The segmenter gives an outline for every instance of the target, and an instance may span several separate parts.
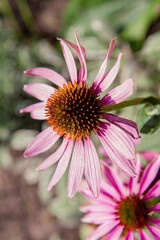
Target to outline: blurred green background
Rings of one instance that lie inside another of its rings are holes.
[[[117,85],[126,79],[132,77],[135,81],[134,95],[131,97],[159,96],[160,86],[160,0],[86,0],[0,0],[0,145],[0,240],[84,240],[88,234],[89,229],[80,223],[81,213],[77,210],[84,200],[79,193],[72,200],[68,199],[66,190],[67,180],[67,172],[49,194],[46,189],[55,166],[38,174],[35,169],[49,153],[42,154],[36,158],[28,159],[23,159],[23,151],[41,129],[45,128],[45,123],[31,119],[28,115],[20,115],[19,110],[37,100],[22,92],[23,85],[30,82],[42,82],[46,80],[23,76],[23,71],[30,68],[41,66],[53,69],[68,79],[68,74],[59,43],[57,42],[56,37],[60,37],[75,42],[74,33],[77,29],[81,44],[85,47],[87,54],[88,80],[92,83],[105,56],[111,39],[117,37],[116,45],[108,67],[112,67],[115,62],[119,52],[123,52],[123,57],[119,74],[112,87]],[[160,151],[159,137],[160,115],[160,105],[130,107],[117,113],[137,122],[141,132],[141,143],[137,149],[141,151],[148,150]],[[93,139],[98,148],[99,143]],[[54,151],[56,146],[49,151]]]

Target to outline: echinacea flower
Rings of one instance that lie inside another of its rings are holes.
[[[88,205],[81,206],[81,210],[87,213],[82,219],[82,222],[91,224],[96,227],[87,240],[96,240],[100,239],[109,240],[117,240],[121,239],[128,240],[132,240],[137,239],[135,235],[138,234],[141,240],[151,240],[150,234],[155,240],[160,239],[160,219],[156,217],[156,213],[160,212],[160,204],[155,201],[160,195],[160,180],[154,181],[160,168],[160,155],[156,156],[147,166],[141,175],[141,166],[139,153],[136,158],[136,168],[138,175],[136,178],[129,178],[129,180],[124,182],[122,180],[114,169],[103,162],[104,166],[103,170],[107,181],[103,180],[102,179],[99,197],[98,199],[93,198],[90,190],[86,188],[81,190],[84,195],[92,201]],[[148,230],[149,234],[146,233]]]
[[[36,83],[24,85],[24,91],[40,100],[40,102],[29,106],[21,110],[21,113],[30,112],[31,117],[35,119],[47,120],[49,127],[39,134],[28,147],[24,153],[24,157],[31,157],[41,153],[47,150],[61,138],[63,139],[60,147],[43,162],[37,169],[39,171],[45,169],[59,161],[57,167],[48,187],[48,191],[59,181],[66,169],[71,157],[71,161],[68,180],[68,196],[73,197],[77,191],[83,175],[84,169],[86,179],[91,190],[96,198],[99,194],[101,174],[99,161],[95,147],[90,137],[93,132],[97,134],[105,149],[112,160],[127,174],[133,177],[136,175],[135,168],[133,161],[135,154],[134,145],[132,139],[139,137],[136,123],[114,115],[103,112],[103,106],[116,104],[122,102],[132,94],[133,88],[133,80],[129,79],[109,92],[102,98],[100,98],[100,93],[106,90],[114,80],[118,72],[122,54],[120,53],[117,61],[113,68],[105,74],[107,63],[115,44],[115,38],[111,41],[107,55],[91,87],[86,84],[87,77],[86,54],[84,47],[82,47],[76,34],[75,34],[77,45],[65,40],[59,39],[70,77],[71,81],[67,82],[63,77],[54,71],[46,68],[36,68],[25,71],[23,74],[47,79],[59,87],[58,89],[43,83]],[[79,59],[81,67],[78,75],[75,61],[68,45],[75,51]]]

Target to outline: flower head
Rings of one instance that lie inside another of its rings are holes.
[[[129,178],[128,182],[123,182],[115,170],[104,163],[104,173],[107,181],[102,180],[101,184],[100,195],[98,199],[93,199],[91,192],[87,189],[82,189],[82,193],[93,202],[89,204],[81,207],[82,212],[83,211],[87,213],[82,219],[83,222],[93,224],[97,227],[93,232],[86,240],[98,240],[96,239],[115,240],[121,239],[130,240],[134,240],[134,234],[138,232],[141,240],[152,240],[146,233],[145,228],[147,228],[154,239],[158,240],[160,235],[160,229],[158,228],[160,225],[160,219],[155,218],[155,213],[160,211],[160,203],[156,204],[153,200],[160,195],[160,180],[154,182],[160,167],[160,155],[157,156],[148,164],[143,173],[141,173],[141,169],[140,157],[137,153],[136,160],[136,168],[138,175],[136,178]]]
[[[29,84],[24,86],[24,91],[40,100],[40,102],[29,106],[21,110],[21,113],[30,112],[31,117],[35,119],[43,119],[47,120],[49,127],[40,133],[27,148],[24,154],[25,157],[32,157],[47,150],[61,138],[63,139],[60,147],[43,162],[36,170],[44,170],[58,161],[57,167],[48,187],[48,191],[57,183],[65,171],[71,158],[68,182],[68,196],[72,198],[77,191],[83,175],[83,171],[85,168],[85,176],[91,190],[96,198],[99,194],[101,174],[99,161],[96,150],[92,141],[90,138],[91,134],[96,133],[101,141],[111,160],[115,162],[124,172],[130,176],[136,176],[135,167],[133,161],[135,154],[133,139],[139,137],[137,126],[134,122],[111,114],[102,113],[104,105],[113,105],[121,102],[131,95],[133,90],[133,80],[129,79],[109,92],[102,99],[99,94],[107,89],[114,80],[118,72],[119,67],[122,54],[119,54],[118,60],[111,70],[105,74],[107,63],[115,44],[115,39],[111,40],[107,55],[91,87],[87,85],[87,77],[86,54],[85,50],[80,43],[76,33],[75,34],[77,45],[65,40],[59,39],[70,77],[71,81],[67,82],[63,77],[54,71],[46,68],[35,68],[23,72],[27,75],[45,78],[58,86],[58,89],[43,83],[37,83]],[[79,59],[81,67],[78,75],[74,58],[68,46],[70,46],[76,53]]]

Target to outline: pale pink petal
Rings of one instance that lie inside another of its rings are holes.
[[[149,208],[147,209],[150,211],[160,212],[160,203],[156,204],[156,205]]]
[[[95,231],[86,239],[89,240],[95,240],[100,239],[100,238],[108,233],[117,226],[120,222],[121,221],[117,220],[111,221],[109,220],[107,221],[101,225],[97,227]]]
[[[104,240],[119,240],[124,228],[124,226],[120,225],[119,225],[113,229],[110,233],[108,233]]]
[[[149,221],[159,227],[160,227],[160,219],[158,218],[149,218]]]
[[[109,220],[113,220],[117,217],[115,215],[111,214],[109,215],[105,212],[93,212],[86,214],[82,219],[81,217],[81,221],[85,223],[95,224],[98,225],[103,223]]]
[[[97,75],[94,81],[93,86],[93,87],[97,87],[98,85],[101,81],[104,75],[107,65],[108,60],[114,48],[116,38],[114,38],[110,43],[106,58],[105,59],[101,66]]]
[[[140,229],[138,229],[140,237],[141,240],[153,240],[145,233],[146,232]]]
[[[43,83],[31,83],[33,84],[28,84],[24,85],[23,90],[29,94],[42,101],[47,101],[47,100],[50,96],[50,95],[54,93],[55,89],[54,87],[53,89],[53,87]]]
[[[32,142],[27,148],[24,153],[24,157],[26,158],[31,157],[46,151],[47,150],[58,140],[60,136],[50,127],[48,127],[48,128],[44,130],[36,136],[34,140]]]
[[[85,172],[85,176],[90,189],[96,198],[97,197],[98,197],[100,189],[100,182],[101,178],[100,165],[96,150],[92,142],[89,137],[84,140],[84,150]]]
[[[36,171],[40,171],[45,169],[49,167],[58,161],[63,154],[66,149],[69,139],[65,138],[64,137],[63,141],[58,149],[46,159],[36,168]]]
[[[66,150],[63,154],[60,160],[59,161],[53,176],[48,186],[47,190],[50,191],[53,186],[56,185],[56,184],[60,179],[64,173],[68,165],[70,158],[72,150],[73,145],[73,141],[71,140],[70,139],[67,145]]]
[[[62,88],[63,88],[63,84],[67,85],[67,83],[65,79],[59,74],[56,72],[52,70],[51,69],[38,67],[39,68],[35,68],[24,71],[24,73],[25,75],[34,76],[47,79],[49,80],[58,86]]]
[[[104,173],[106,177],[109,182],[120,195],[122,197],[124,197],[125,196],[124,187],[122,182],[120,178],[116,172],[115,172],[113,168],[109,167],[109,165],[103,161],[104,169]]]
[[[150,163],[148,165],[145,169],[141,178],[139,192],[138,194],[139,196],[143,194],[144,192],[149,186],[155,178],[159,170],[160,164],[160,157],[158,157],[157,160],[153,161]]]
[[[148,152],[141,152],[141,154],[147,161],[152,160],[157,157],[158,157],[158,153],[156,152],[150,151],[146,151]]]
[[[101,81],[97,86],[98,92],[102,92],[106,90],[112,83],[116,77],[117,74],[119,70],[121,58],[122,57],[122,53],[120,53],[118,57],[118,59],[116,63],[110,71],[105,75]]]
[[[72,198],[76,193],[78,189],[80,183],[82,179],[84,167],[84,149],[83,144],[81,140],[77,141],[76,141],[74,149],[72,156],[69,172],[68,180],[68,184],[67,188],[68,192],[68,197]]]
[[[126,236],[125,235],[125,240],[134,240],[134,235],[132,230],[129,230]]]
[[[117,208],[117,203],[116,205],[113,201],[110,203],[111,202],[107,203],[102,203],[98,200],[100,199],[98,198],[95,204],[92,204],[84,205],[80,207],[80,211],[84,212],[88,212],[86,213],[90,212],[105,213],[107,215],[115,215],[113,214],[117,212],[116,206]],[[114,206],[113,206],[110,204],[114,204]]]
[[[130,190],[130,196],[134,195],[132,194],[135,193],[136,186],[138,182],[140,173],[141,167],[140,157],[138,153],[136,155],[135,169],[136,167],[137,176],[134,178],[130,178],[129,181],[128,186]]]
[[[60,40],[60,42],[62,49],[63,53],[66,63],[70,77],[71,80],[74,85],[74,82],[77,82],[77,70],[76,66],[75,61],[72,54],[70,50],[66,44],[63,40]]]
[[[137,139],[140,137],[137,125],[136,123],[130,120],[126,119],[122,117],[121,117],[111,114],[108,113],[106,114],[107,113],[103,114],[103,117],[111,123],[115,124],[118,127],[134,138]]]
[[[20,113],[25,113],[30,112],[31,117],[34,119],[40,120],[44,120],[48,118],[45,114],[45,102],[38,102],[40,103],[33,104],[26,107],[20,110]]]
[[[152,226],[148,224],[147,223],[147,227],[151,234],[155,240],[160,240],[160,229],[159,229],[156,227]]]
[[[129,79],[125,81],[120,85],[112,90],[101,99],[101,104],[104,105],[112,105],[117,104],[123,101],[127,98],[132,95],[133,91],[133,87],[134,83],[132,79]]]
[[[160,180],[156,182],[149,190],[145,195],[143,199],[144,200],[146,201],[147,200],[158,197],[159,195],[160,197]]]
[[[121,200],[121,196],[120,196],[119,192],[115,191],[117,190],[105,181],[102,179],[101,182],[101,189],[100,187],[101,192],[105,193],[106,195],[110,197],[114,200],[116,201],[120,201]]]

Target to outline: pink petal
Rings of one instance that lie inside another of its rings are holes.
[[[145,195],[143,199],[144,200],[146,201],[147,200],[158,197],[159,195],[160,197],[160,180],[156,182]]]
[[[149,221],[154,224],[158,226],[159,228],[160,226],[160,219],[158,218],[149,218]]]
[[[103,114],[103,117],[111,123],[115,124],[118,127],[134,138],[136,139],[140,137],[138,130],[137,124],[136,123],[132,121],[115,115],[107,113],[108,114],[104,113],[106,114]]]
[[[148,152],[141,152],[141,155],[148,161],[152,160],[157,157],[158,157],[158,153],[156,152],[150,151],[146,151]]]
[[[141,178],[139,192],[138,194],[139,196],[143,194],[144,192],[149,186],[155,178],[159,170],[160,164],[160,156],[157,160],[153,161],[149,164],[148,165],[145,169]]]
[[[63,88],[64,83],[66,86],[67,84],[67,83],[65,79],[59,74],[52,70],[47,68],[35,68],[31,69],[24,71],[25,76],[26,75],[39,77],[44,78],[49,80],[60,87]]]
[[[58,149],[46,159],[36,168],[36,171],[40,171],[45,169],[49,167],[58,161],[61,157],[66,149],[69,139],[65,138],[64,137],[63,141]]]
[[[155,240],[159,240],[160,238],[160,229],[159,229],[156,227],[152,226],[148,224],[147,223],[147,227],[151,234]]]
[[[62,49],[63,53],[66,63],[70,77],[71,80],[74,85],[74,82],[77,82],[77,70],[76,66],[75,61],[72,54],[70,50],[63,40],[60,40],[60,42]]]
[[[92,142],[89,137],[84,140],[84,154],[85,160],[84,158],[85,164],[85,176],[90,189],[96,198],[97,197],[98,197],[100,189],[100,184],[101,176],[99,160],[97,154],[96,150]]]
[[[98,85],[97,87],[99,92],[103,92],[104,91],[111,85],[115,78],[119,70],[121,58],[122,57],[122,53],[120,53],[118,57],[118,59],[116,63],[110,71],[106,74]]]
[[[50,96],[50,95],[54,93],[55,90],[56,89],[46,84],[42,83],[34,83],[30,84],[24,85],[23,90],[29,94],[42,101],[47,101],[47,100]]]
[[[132,230],[129,230],[126,236],[125,235],[125,240],[134,240],[134,235]]]
[[[160,212],[160,203],[156,204],[156,205],[149,208],[148,207],[148,211],[151,211]]]
[[[108,60],[114,48],[116,38],[114,38],[110,43],[106,58],[105,59],[101,66],[99,71],[94,81],[93,86],[95,87],[99,86],[98,85],[101,81],[104,75],[107,65]]]
[[[140,237],[141,240],[152,240],[143,230],[139,229],[138,229]]]
[[[42,120],[49,118],[45,115],[45,102],[38,102],[40,103],[33,104],[26,107],[20,110],[20,113],[25,113],[30,112],[30,114],[33,119]]]
[[[124,228],[124,226],[120,225],[119,225],[116,227],[108,234],[107,235],[104,240],[119,240]]]
[[[27,148],[24,153],[24,157],[26,158],[31,157],[46,151],[47,150],[58,140],[60,136],[55,132],[53,130],[51,127],[48,127],[48,128],[44,130],[36,136],[34,140],[32,142]]]
[[[117,104],[123,101],[127,98],[132,95],[133,91],[133,87],[134,83],[132,79],[129,79],[125,81],[120,85],[112,90],[101,99],[101,104],[104,105],[112,105]]]
[[[80,211],[85,212],[89,213],[88,212],[104,213],[108,216],[109,215],[114,215],[114,214],[117,210],[116,211],[117,204],[114,204],[113,200],[110,204],[110,202],[108,203],[102,203],[99,201],[98,202],[94,199],[96,198],[93,199],[97,202],[95,204],[91,203],[93,204],[84,205],[80,207]],[[113,202],[114,206],[111,205]],[[99,198],[97,199],[99,200]]]
[[[73,198],[73,197],[76,193],[78,189],[80,183],[82,179],[84,167],[84,149],[83,144],[81,140],[77,141],[76,141],[72,157],[69,171],[68,184],[67,188],[68,190],[68,197]]]
[[[104,173],[106,177],[109,182],[120,195],[122,197],[126,196],[125,195],[124,188],[123,184],[121,180],[117,174],[113,169],[114,168],[109,167],[108,164],[103,161],[104,169]]]
[[[115,215],[111,214],[113,215],[109,215],[105,213],[107,212],[93,212],[86,214],[81,220],[82,222],[87,223],[94,224],[98,225],[103,223],[109,220],[113,220],[115,219]]]
[[[136,160],[135,169],[137,173],[137,176],[134,178],[130,178],[129,181],[129,185],[128,183],[130,191],[130,196],[134,195],[132,194],[135,193],[136,186],[138,182],[140,173],[141,167],[140,157],[138,153],[136,155]]]
[[[56,184],[60,179],[64,173],[68,165],[70,158],[72,150],[73,145],[73,141],[71,140],[70,139],[66,148],[66,150],[63,154],[60,160],[59,161],[53,176],[48,186],[47,190],[50,191],[55,184],[56,186]]]
[[[109,220],[107,221],[101,225],[97,227],[95,231],[86,239],[89,240],[95,240],[100,239],[100,238],[108,233],[117,226],[120,222],[121,221],[117,220],[111,221]]]
[[[121,199],[119,192],[116,191],[116,189],[102,179],[101,182],[101,189],[100,187],[101,191],[102,192],[106,194],[106,195],[110,197],[114,200],[116,201],[120,201]]]

